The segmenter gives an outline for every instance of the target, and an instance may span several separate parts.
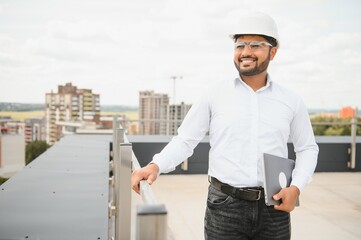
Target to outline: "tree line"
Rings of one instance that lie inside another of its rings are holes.
[[[311,122],[313,127],[314,134],[317,136],[350,136],[351,134],[351,123],[352,119],[350,118],[340,118],[330,117],[319,116],[311,118]],[[357,118],[357,135],[361,135],[361,118]]]

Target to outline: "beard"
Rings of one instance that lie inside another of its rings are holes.
[[[235,66],[238,71],[240,76],[253,76],[261,73],[267,70],[268,67],[270,62],[270,54],[268,54],[267,58],[262,62],[259,65],[258,62],[258,57],[244,56],[244,58],[251,58],[255,59],[256,65],[255,67],[246,69],[240,67],[241,60],[239,60],[239,64],[238,64],[234,61]]]

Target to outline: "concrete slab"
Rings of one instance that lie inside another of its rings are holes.
[[[316,173],[313,180],[302,193],[300,200],[302,205],[292,212],[292,240],[327,240],[345,239],[352,240],[361,239],[361,173]],[[158,179],[152,186],[153,191],[159,203],[165,203],[168,210],[168,223],[173,233],[176,240],[200,239],[204,239],[203,232],[203,221],[206,202],[207,190],[208,184],[207,175],[161,175]]]
[[[79,136],[71,135],[63,138],[35,160],[6,182],[0,186],[0,239],[45,239],[49,240],[78,239],[108,239],[108,203],[109,171],[109,136]]]

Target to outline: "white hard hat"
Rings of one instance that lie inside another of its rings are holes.
[[[234,39],[234,36],[239,34],[244,35],[263,35],[271,37],[277,40],[277,45],[274,47],[279,47],[279,37],[276,23],[275,22],[270,16],[264,13],[258,12],[253,12],[242,16],[238,23],[235,27],[234,33],[229,35],[230,39]]]

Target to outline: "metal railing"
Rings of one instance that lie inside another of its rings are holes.
[[[159,134],[169,135],[176,134],[175,130],[170,131],[170,123],[173,127],[175,126],[179,126],[183,120],[173,120],[167,119],[169,120],[159,119],[144,119],[140,120],[135,120],[129,121],[127,123],[136,122],[141,126],[137,126],[140,128],[145,124],[152,125],[154,128],[148,126],[146,135]],[[350,122],[312,122],[312,126],[329,126],[327,125],[334,126],[351,126],[351,138],[349,152],[350,156],[350,160],[348,162],[348,166],[351,170],[356,168],[356,146],[357,126],[361,124],[361,122],[357,122],[357,115],[355,115]],[[156,125],[157,123],[157,128],[154,127]]]
[[[321,126],[325,125],[327,126],[329,125],[334,126],[332,125],[341,126],[351,126],[351,139],[350,146],[348,150],[350,155],[350,159],[348,162],[348,168],[353,169],[357,168],[356,167],[356,144],[357,130],[357,126],[360,125],[361,125],[361,122],[358,122],[357,119],[357,115],[355,115],[351,120],[350,122],[312,122],[312,126]]]
[[[125,133],[116,117],[113,118],[113,141],[110,145],[110,156],[109,213],[109,239],[120,240],[124,240],[135,239],[139,240],[143,239],[156,240],[174,239],[171,233],[168,229],[167,218],[167,211],[165,205],[157,203],[154,195],[147,181],[140,181],[140,193],[144,204],[136,206],[136,217],[135,236],[131,236],[131,211],[132,207],[131,194],[131,175],[132,171],[141,168],[138,161],[132,150],[132,145],[128,140]]]
[[[350,159],[349,166],[351,169],[355,169],[356,167],[356,144],[357,126],[357,119],[355,116],[352,120],[351,125],[351,142],[350,155],[351,155]]]

